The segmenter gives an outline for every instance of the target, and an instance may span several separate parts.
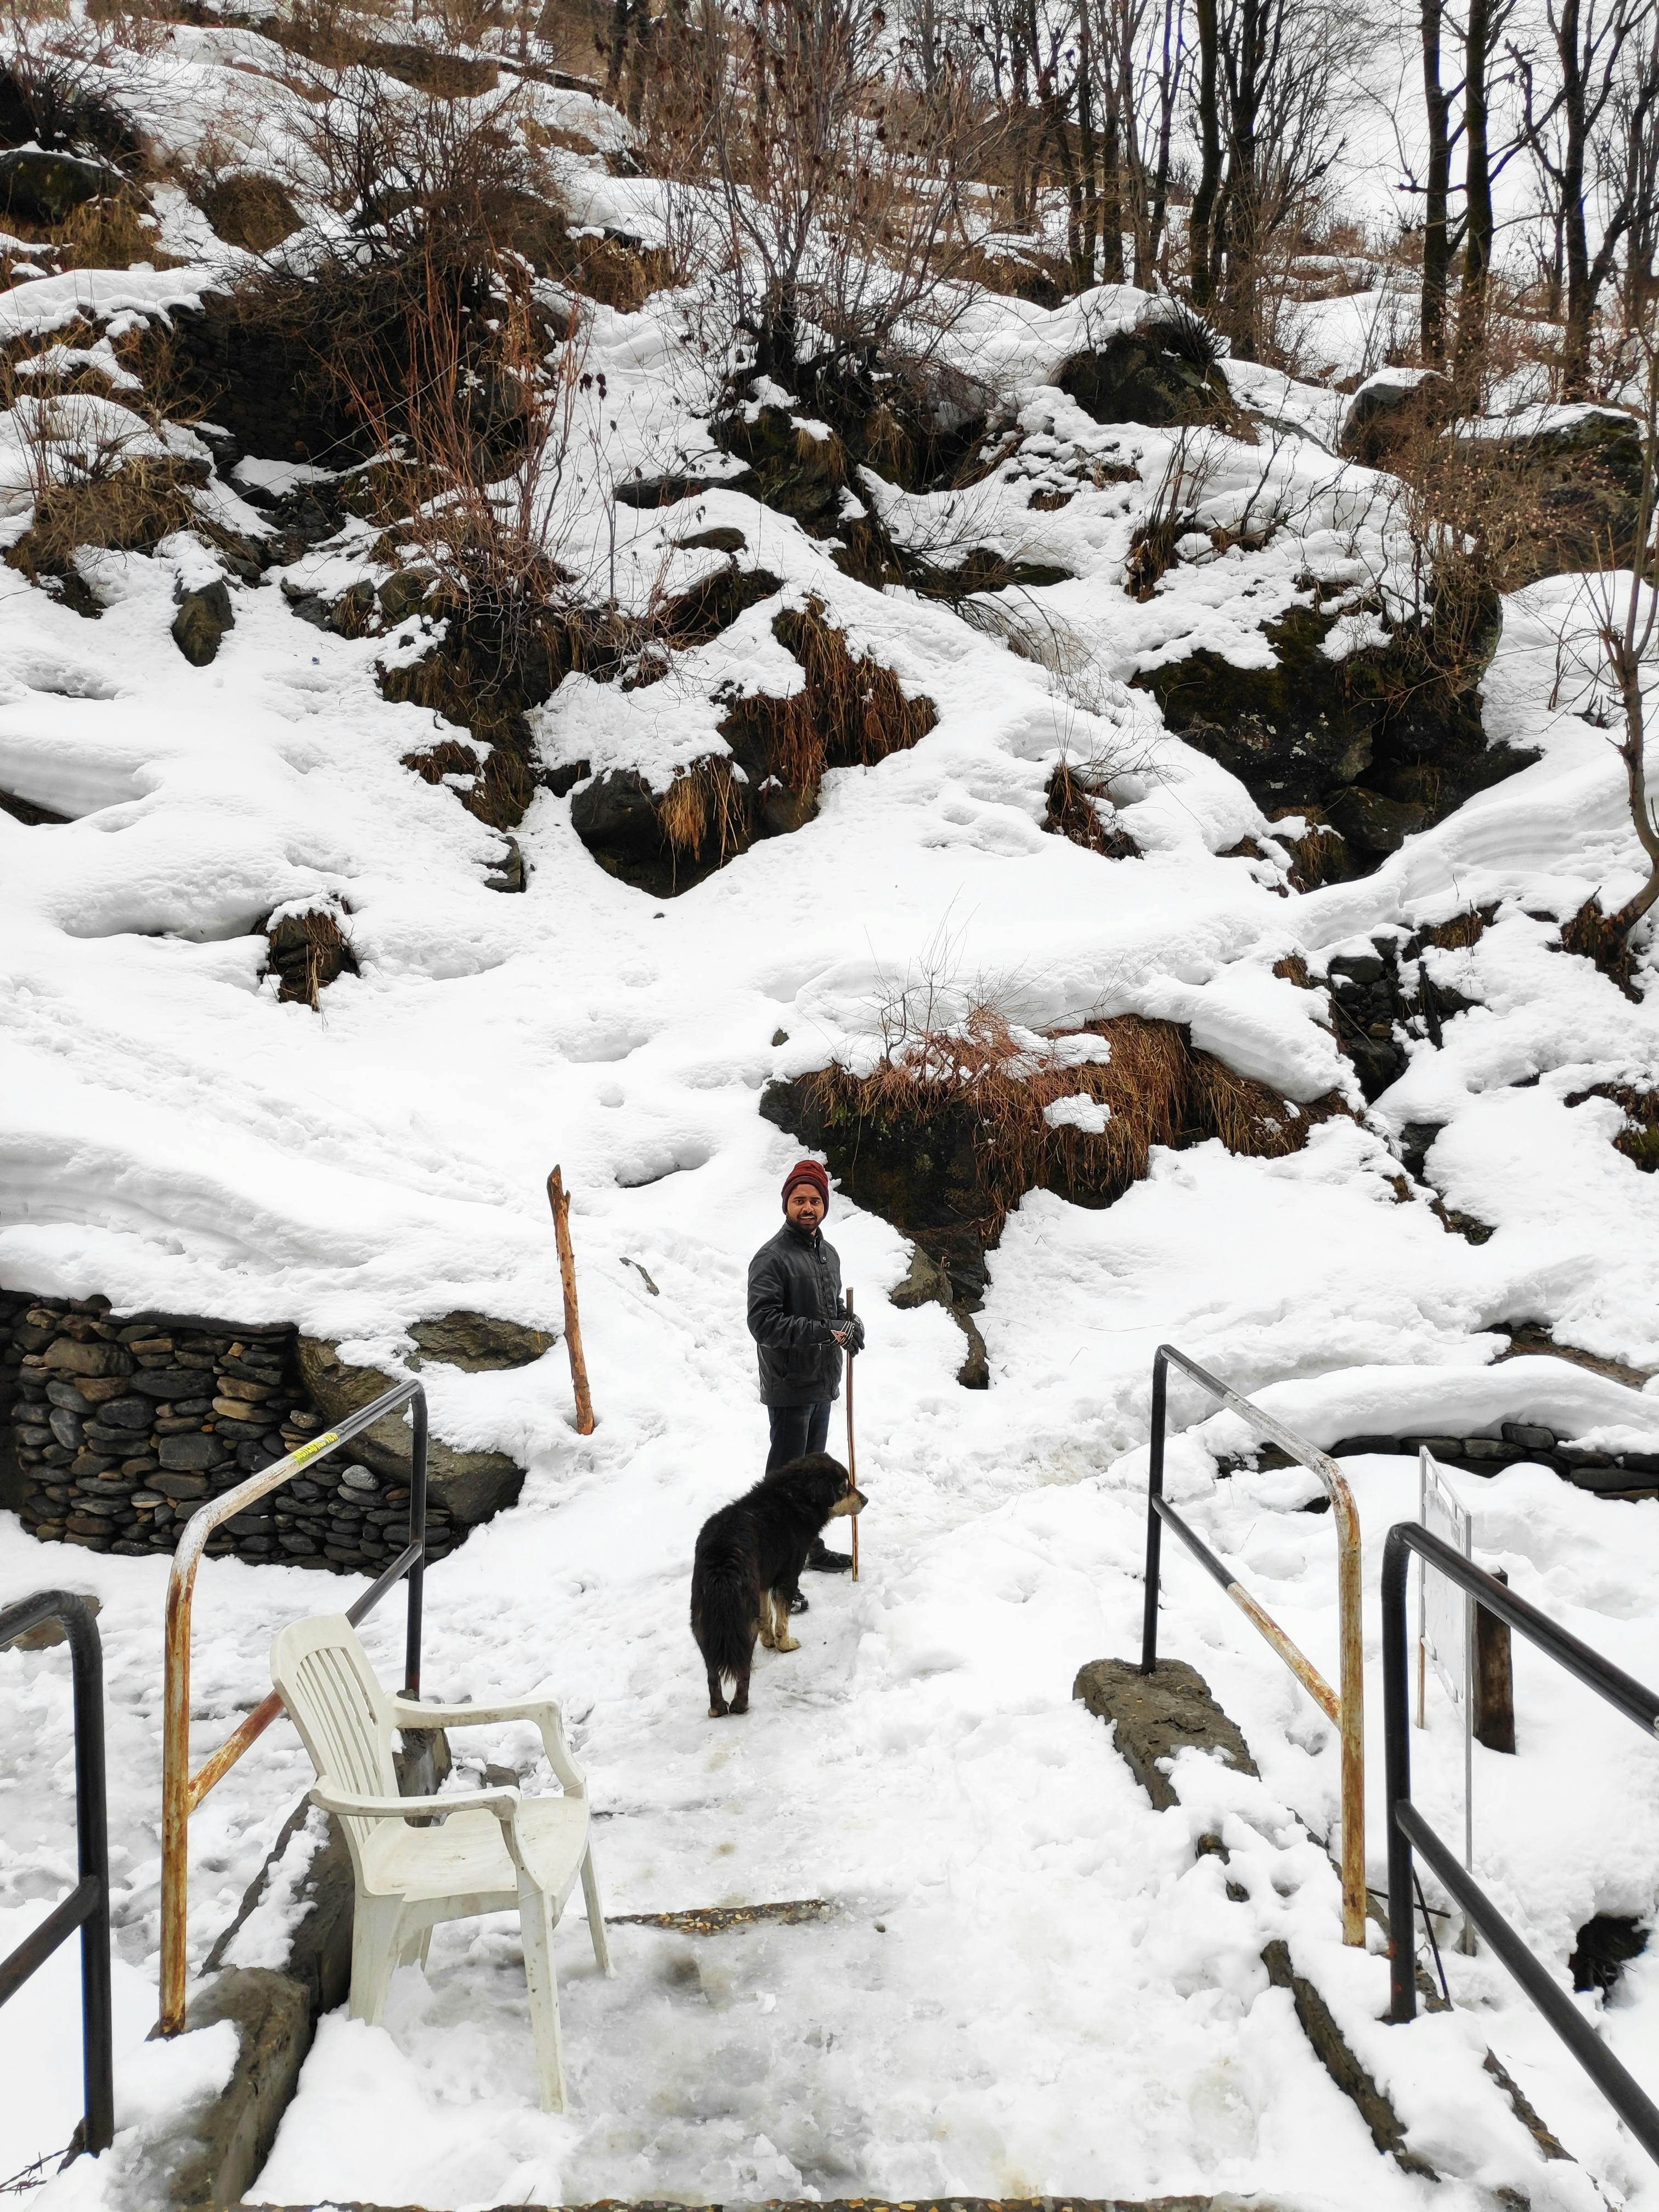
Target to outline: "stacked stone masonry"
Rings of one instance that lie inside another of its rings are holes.
[[[1375,1454],[1416,1455],[1425,1445],[1440,1465],[1488,1477],[1522,1462],[1545,1466],[1577,1486],[1591,1492],[1632,1499],[1659,1497],[1659,1454],[1599,1452],[1564,1438],[1542,1424],[1504,1422],[1493,1432],[1411,1436],[1358,1435],[1337,1441],[1329,1449],[1335,1459]],[[1263,1468],[1289,1466],[1288,1457],[1273,1447],[1263,1447],[1253,1462]],[[1243,1462],[1230,1459],[1218,1462],[1218,1472],[1230,1474]]]
[[[0,1419],[9,1419],[16,1468],[12,1484],[25,1528],[36,1537],[125,1555],[173,1551],[184,1524],[204,1499],[224,1492],[323,1431],[329,1425],[299,1382],[293,1328],[233,1328],[222,1322],[161,1316],[114,1316],[106,1299],[64,1300],[0,1291]],[[209,1553],[362,1573],[387,1565],[408,1542],[408,1485],[353,1461],[349,1447],[319,1461],[224,1525],[208,1541]],[[441,1507],[428,1505],[428,1556],[442,1558],[465,1533]]]

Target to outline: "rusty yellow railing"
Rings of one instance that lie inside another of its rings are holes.
[[[1170,1345],[1156,1351],[1153,1374],[1142,1673],[1156,1670],[1162,1527],[1167,1523],[1273,1649],[1340,1732],[1341,1874],[1343,1942],[1363,1947],[1366,1914],[1363,1660],[1360,1525],[1352,1494],[1334,1461]],[[1315,1667],[1163,1496],[1168,1366],[1171,1363],[1318,1478],[1329,1498],[1337,1540],[1340,1689],[1334,1692]]]
[[[419,1382],[407,1379],[396,1384],[355,1414],[198,1510],[186,1524],[174,1554],[166,1606],[162,1792],[161,2033],[176,2035],[185,2025],[188,1825],[191,1814],[276,1717],[282,1703],[275,1692],[264,1698],[191,1775],[189,1743],[191,1615],[195,1579],[206,1541],[221,1525],[379,1420],[410,1404],[413,1411],[409,1544],[347,1612],[354,1626],[405,1575],[409,1583],[404,1696],[419,1697],[426,1508],[428,1421],[425,1395]]]

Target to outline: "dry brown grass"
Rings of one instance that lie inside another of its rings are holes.
[[[1470,949],[1478,942],[1496,914],[1497,908],[1495,905],[1457,915],[1444,923],[1426,927],[1420,932],[1421,943],[1446,950]]]
[[[1273,1158],[1299,1150],[1315,1125],[1345,1109],[1335,1096],[1300,1108],[1193,1045],[1184,1027],[1129,1014],[1088,1024],[1085,1031],[1109,1044],[1109,1059],[1068,1065],[1048,1038],[1034,1047],[995,1006],[981,1002],[950,1026],[929,1027],[901,1016],[874,1070],[860,1077],[836,1064],[807,1079],[811,1105],[829,1128],[857,1143],[866,1133],[890,1151],[911,1147],[920,1155],[970,1146],[979,1212],[969,1226],[988,1247],[998,1238],[1009,1212],[1029,1189],[1047,1187],[1082,1205],[1108,1205],[1147,1173],[1152,1150],[1218,1138],[1237,1154]],[[1105,1127],[1098,1133],[1045,1118],[1056,1101],[1081,1095],[1107,1109]]]
[[[1308,825],[1304,833],[1294,837],[1282,833],[1276,825],[1286,817],[1273,816],[1275,837],[1292,858],[1289,880],[1292,889],[1304,893],[1329,883],[1345,880],[1354,872],[1346,842],[1337,831],[1323,821],[1322,810],[1310,804],[1297,809],[1290,818],[1302,817]]]
[[[149,553],[167,536],[195,522],[198,517],[178,462],[145,458],[131,460],[114,472],[73,483],[50,484],[38,495],[30,527],[6,556],[9,563],[30,577],[71,574],[75,553],[82,547]]]
[[[772,776],[791,791],[816,793],[826,769],[870,765],[914,745],[933,727],[938,717],[931,700],[907,698],[892,672],[868,657],[851,653],[842,633],[828,623],[822,603],[811,599],[805,608],[779,615],[773,632],[802,665],[803,689],[786,700],[761,696],[739,702],[720,727],[748,775],[757,785]]]
[[[315,909],[272,919],[266,930],[269,949],[265,973],[277,976],[280,1002],[302,1003],[316,1010],[320,991],[343,973],[357,974],[360,969],[349,940],[336,915],[328,909]]]
[[[754,834],[744,787],[738,782],[729,759],[713,756],[699,760],[675,778],[656,808],[663,834],[678,855],[696,855],[708,865],[719,866],[748,848]]]
[[[1115,860],[1139,857],[1139,848],[1115,819],[1109,823],[1102,816],[1101,805],[1111,805],[1108,783],[1082,767],[1063,762],[1054,771],[1046,787],[1046,811],[1042,827],[1046,832],[1061,836],[1088,850]]]

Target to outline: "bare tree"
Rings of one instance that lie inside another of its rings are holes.
[[[1448,303],[1453,244],[1449,220],[1450,167],[1455,137],[1450,120],[1454,93],[1443,82],[1443,0],[1419,0],[1419,28],[1426,137],[1421,282],[1420,344],[1423,362],[1434,368],[1443,364],[1446,356]]]
[[[1627,799],[1633,828],[1648,864],[1647,880],[1606,923],[1607,937],[1627,943],[1632,932],[1659,900],[1659,806],[1648,789],[1645,752],[1646,711],[1644,676],[1653,672],[1655,635],[1659,631],[1659,591],[1655,588],[1650,555],[1659,478],[1659,343],[1650,322],[1643,333],[1644,363],[1643,471],[1636,539],[1637,556],[1629,572],[1604,569],[1591,585],[1596,617],[1596,637],[1619,706],[1616,745],[1626,771]]]
[[[1628,210],[1620,284],[1621,319],[1626,331],[1635,331],[1644,327],[1659,290],[1659,21],[1655,22],[1613,95],[1607,152],[1607,168],[1618,179],[1617,188]]]
[[[1565,301],[1561,376],[1567,398],[1583,398],[1589,389],[1593,327],[1598,300],[1613,270],[1636,208],[1633,195],[1644,180],[1613,157],[1613,144],[1620,114],[1618,95],[1630,82],[1629,51],[1647,63],[1655,15],[1654,0],[1545,0],[1545,26],[1551,51],[1553,83],[1540,84],[1536,57],[1515,40],[1509,44],[1521,92],[1522,135],[1544,188],[1546,216],[1553,233]],[[1591,195],[1596,198],[1597,235],[1591,249]]]
[[[960,225],[960,139],[966,120],[955,100],[921,115],[902,112],[888,67],[885,14],[876,0],[745,0],[732,13],[705,0],[698,20],[712,87],[708,145],[727,241],[733,322],[751,340],[759,371],[787,379],[800,367],[872,360],[902,327],[947,316],[955,304],[944,281],[963,270],[970,246]]]
[[[1258,358],[1264,339],[1260,289],[1264,259],[1271,244],[1307,216],[1342,148],[1335,121],[1346,37],[1343,18],[1323,0],[1194,0],[1200,56],[1195,106],[1201,164],[1189,220],[1189,281],[1194,305],[1218,309],[1221,324],[1240,358]]]

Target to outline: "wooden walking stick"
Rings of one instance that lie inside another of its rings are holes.
[[[595,1424],[580,1334],[574,1255],[568,1224],[569,1199],[563,1184],[561,1167],[556,1166],[548,1177],[547,1190],[553,1217],[562,1276],[565,1331],[573,1382],[578,1434],[586,1436],[593,1432]]]
[[[846,1396],[848,1471],[850,1482],[856,1487],[854,1431],[854,1356],[849,1348],[846,1359]],[[859,1515],[851,1516],[851,1542],[852,1578],[856,1583],[859,1578]],[[850,1288],[845,1291],[846,1311],[850,1319],[854,1312],[853,1292]]]

